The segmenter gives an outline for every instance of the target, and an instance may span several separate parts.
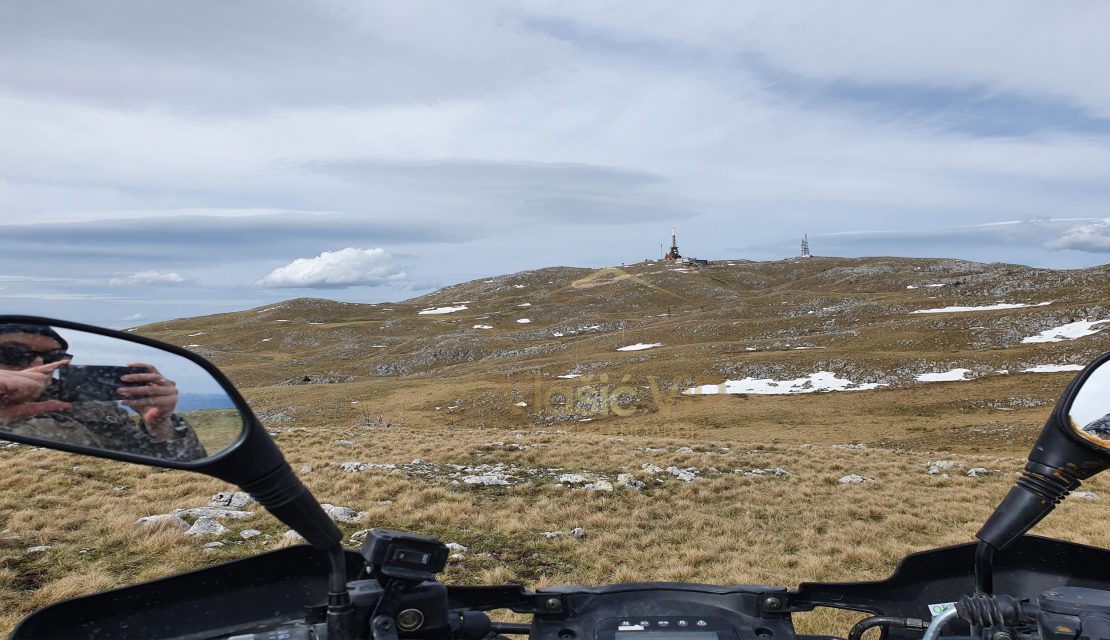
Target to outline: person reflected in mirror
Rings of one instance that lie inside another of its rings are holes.
[[[1081,431],[1104,440],[1110,440],[1110,413],[1100,418],[1091,422],[1082,428]]]
[[[0,325],[0,429],[13,433],[43,438],[55,442],[142,455],[168,460],[195,460],[207,455],[195,432],[183,418],[174,413],[178,397],[177,385],[163,376],[153,365],[133,362],[129,366],[145,368],[147,372],[124,375],[120,382],[134,384],[119,388],[120,403],[109,401],[82,401],[66,402],[59,399],[59,382],[53,378],[54,371],[69,364],[73,356],[66,352],[69,344],[52,328],[34,325]],[[138,414],[136,419],[118,404],[126,406]]]

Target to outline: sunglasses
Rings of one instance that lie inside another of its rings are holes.
[[[45,364],[72,359],[72,355],[63,350],[37,351],[23,345],[13,344],[0,344],[0,364],[8,366],[27,367],[37,358],[41,357],[43,363]]]

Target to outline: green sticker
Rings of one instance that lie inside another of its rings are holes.
[[[928,606],[931,616],[936,616],[949,610],[954,608],[956,604],[955,602],[951,602],[947,603],[931,604]]]

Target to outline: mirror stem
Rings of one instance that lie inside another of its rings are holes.
[[[327,632],[328,640],[354,640],[356,636],[356,624],[354,618],[354,608],[351,604],[347,587],[346,558],[342,545],[337,545],[327,550],[330,567],[327,618]]]
[[[993,593],[993,564],[995,548],[986,542],[980,541],[976,549],[974,565],[975,583],[976,593],[989,594]]]

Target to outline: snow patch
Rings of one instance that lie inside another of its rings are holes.
[[[1083,365],[1071,364],[1059,365],[1043,364],[1021,370],[1024,372],[1042,373],[1077,371],[1083,370]]]
[[[621,347],[616,350],[621,351],[636,351],[648,349],[656,347],[663,346],[662,343],[637,343],[635,344]]]
[[[454,305],[456,306],[451,306],[431,308],[424,309],[418,312],[418,315],[434,315],[451,313],[467,309],[467,305]]]
[[[516,322],[522,324],[526,324],[531,323],[531,320],[527,318],[523,318],[521,319],[517,319]]]
[[[1039,343],[1060,342],[1064,340],[1073,340],[1100,332],[1104,327],[1094,329],[1096,325],[1108,323],[1110,319],[1094,321],[1079,321],[1046,330],[1037,335],[1023,338],[1022,343]]]
[[[915,314],[950,313],[1010,309],[1045,306],[1051,304],[1051,301],[1035,304],[1037,305],[1022,303],[998,303],[993,305],[983,306],[953,306],[941,308],[918,310],[911,312]]]
[[[473,329],[490,329],[494,328],[491,325],[477,324],[472,326]]]
[[[782,380],[745,378],[740,380],[727,380],[719,385],[703,385],[682,391],[686,395],[711,395],[721,393],[737,394],[781,395],[819,392],[872,390],[886,385],[878,383],[856,383],[850,380],[837,377],[834,372],[820,371],[807,376],[790,380]]]
[[[932,382],[961,381],[968,380],[967,374],[971,373],[970,369],[962,368],[956,368],[945,372],[933,373],[925,373],[917,376],[916,379],[919,382]]]

